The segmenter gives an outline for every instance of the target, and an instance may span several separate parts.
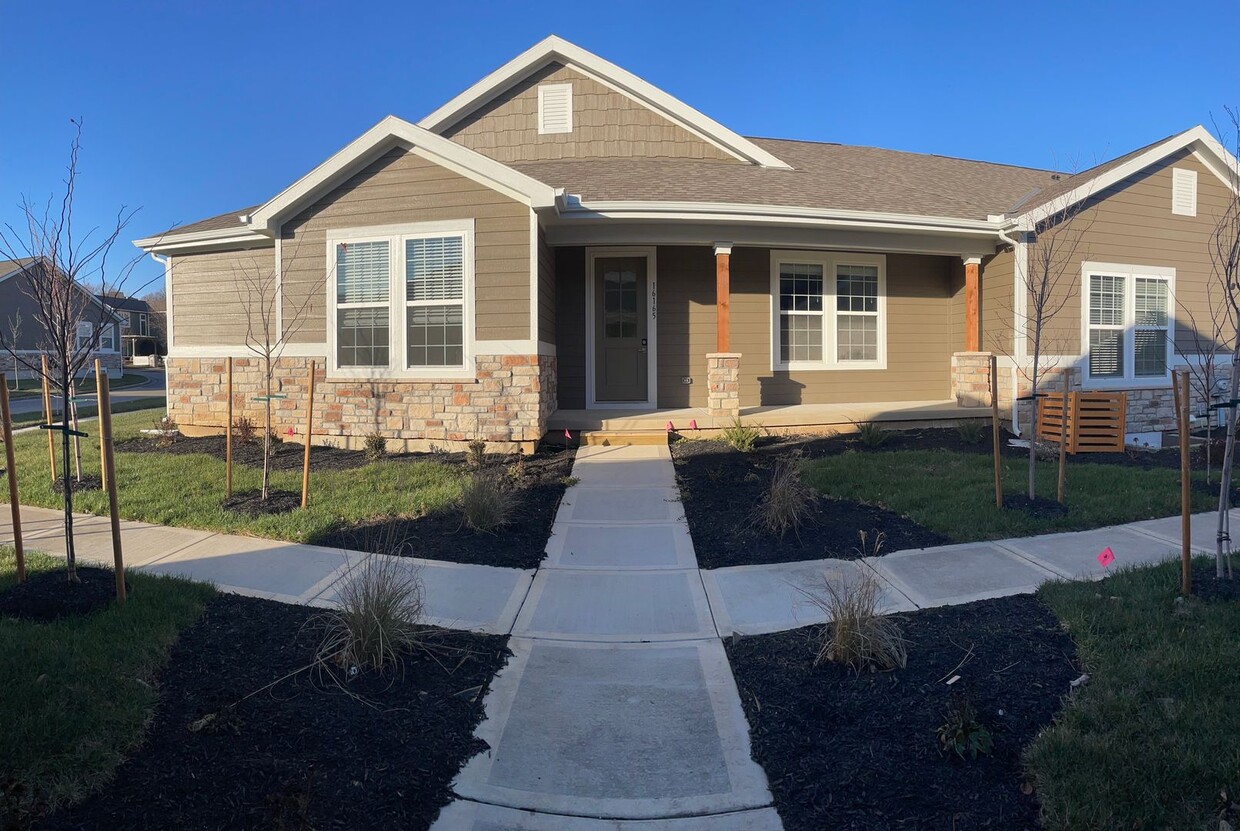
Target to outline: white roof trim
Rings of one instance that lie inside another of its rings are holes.
[[[591,219],[731,222],[880,228],[886,230],[915,230],[945,233],[984,234],[997,234],[1000,226],[994,221],[944,217],[849,210],[820,209],[792,206],[734,203],[627,201],[601,201],[581,202],[571,197],[562,202],[559,215],[562,220],[587,220]]]
[[[270,237],[248,229],[242,223],[242,218],[238,217],[236,227],[206,230],[194,232],[180,233],[174,229],[166,233],[153,237],[134,240],[132,244],[145,251],[155,253],[185,249],[199,249],[207,247],[226,247],[232,245],[242,247],[271,246],[274,242]]]
[[[471,179],[506,194],[535,208],[551,207],[555,202],[556,192],[549,186],[450,140],[394,116],[387,116],[361,136],[243,219],[253,231],[272,235],[280,219],[326,189],[336,185],[343,176],[360,166],[373,160],[392,147],[405,143],[415,153]]]
[[[437,133],[449,127],[549,63],[558,62],[579,70],[604,84],[620,91],[739,159],[770,168],[791,169],[789,165],[755,144],[679,100],[624,69],[553,34],[499,68],[418,122],[419,126]]]
[[[1048,217],[1092,196],[1100,193],[1170,155],[1186,148],[1192,148],[1196,157],[1229,187],[1235,189],[1240,177],[1240,163],[1204,126],[1198,125],[1156,145],[1125,163],[1092,178],[1071,191],[1025,213],[1008,218],[1005,227],[1013,227],[1018,230],[1029,231]]]

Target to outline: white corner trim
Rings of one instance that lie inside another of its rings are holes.
[[[530,266],[529,277],[529,326],[530,340],[537,341],[539,334],[539,322],[540,312],[539,307],[540,275],[540,252],[538,241],[539,220],[536,212],[531,209],[530,214],[530,223],[529,262]]]
[[[475,110],[494,99],[549,63],[558,62],[579,70],[623,93],[690,131],[710,141],[739,159],[770,168],[791,169],[789,165],[762,148],[628,71],[557,36],[550,36],[501,66],[418,122],[418,126],[437,133],[450,127]]]
[[[278,220],[324,190],[334,186],[347,173],[373,160],[388,150],[403,143],[411,146],[416,153],[483,184],[520,200],[534,208],[550,207],[555,204],[555,189],[470,149],[395,116],[388,116],[256,210],[247,218],[250,228],[265,234],[271,233]]]
[[[1125,163],[1090,179],[1071,191],[1027,212],[1010,218],[1009,222],[1022,230],[1031,230],[1041,221],[1130,177],[1171,154],[1190,147],[1199,153],[1204,149],[1214,158],[1214,163],[1209,163],[1203,155],[1199,155],[1208,168],[1231,188],[1236,189],[1240,170],[1240,163],[1204,126],[1198,125],[1163,141]],[[1231,171],[1230,179],[1226,171]]]

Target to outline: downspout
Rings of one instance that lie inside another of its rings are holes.
[[[1021,306],[1017,300],[1022,285],[1018,252],[1023,242],[1010,237],[1004,229],[997,230],[999,239],[1013,248],[1014,289],[1013,305],[1014,309],[1012,386],[1013,384],[1013,394],[1011,424],[1013,434],[1019,437],[1021,433],[1019,418],[1019,409],[1015,394],[1018,388],[1019,367],[1023,362],[1027,345],[1023,328],[1015,325],[1022,312]]]

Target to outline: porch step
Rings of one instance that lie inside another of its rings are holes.
[[[581,444],[585,446],[653,445],[667,445],[669,436],[665,430],[596,430],[594,431],[582,431],[581,436]]]

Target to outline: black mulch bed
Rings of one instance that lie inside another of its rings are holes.
[[[753,755],[767,773],[778,810],[788,831],[910,830],[1031,829],[1039,828],[1036,796],[1022,794],[1021,750],[1051,721],[1078,672],[1073,644],[1050,612],[1033,596],[1017,596],[896,616],[910,644],[907,669],[859,676],[842,665],[812,666],[814,628],[736,640],[726,645],[751,729]],[[966,762],[941,755],[936,734],[951,694],[945,680],[957,673],[981,721],[994,733],[993,755]]]
[[[54,829],[110,828],[177,829],[426,829],[450,798],[449,783],[464,761],[488,748],[471,734],[483,715],[482,699],[491,680],[508,656],[505,637],[437,631],[438,654],[410,653],[401,674],[385,678],[361,676],[345,686],[363,701],[303,672],[226,709],[243,697],[306,665],[320,638],[307,623],[316,610],[224,594],[210,603],[199,622],[182,634],[159,681],[160,701],[145,741],[118,770],[115,780],[100,793],[45,820],[43,827]],[[189,726],[214,713],[216,718],[195,732]]]
[[[1041,497],[1030,498],[1025,494],[1007,494],[1003,501],[1005,509],[1021,511],[1033,517],[1041,519],[1052,519],[1066,516],[1069,512],[1069,507],[1052,499]]]
[[[338,528],[309,540],[314,544],[371,552],[379,551],[420,558],[514,568],[536,568],[543,558],[557,509],[565,492],[576,449],[553,444],[543,444],[534,455],[524,457],[524,473],[515,479],[511,472],[517,456],[487,455],[484,469],[515,488],[516,500],[510,523],[492,533],[480,533],[465,527],[459,510],[444,510],[416,518],[397,517],[368,521]],[[439,458],[464,462],[461,454],[440,454]]]
[[[73,478],[71,482],[71,489],[75,492],[94,490],[100,490],[102,487],[102,480],[100,476],[96,474],[88,474],[81,477],[81,479]],[[63,493],[63,477],[58,477],[51,484],[51,488],[53,492],[59,494]]]
[[[76,570],[80,583],[69,582],[63,569],[28,574],[25,582],[13,585],[0,592],[0,617],[18,618],[33,621],[46,622],[67,617],[87,615],[106,608],[116,597],[116,580],[112,570],[79,566]]]
[[[885,534],[885,543],[880,553],[945,544],[951,540],[894,511],[849,500],[823,498],[818,501],[804,527],[781,538],[753,522],[750,511],[763,497],[776,460],[793,449],[813,442],[773,441],[751,454],[736,453],[721,442],[681,442],[672,446],[678,481],[699,565],[706,569],[758,563],[792,562],[824,558],[855,559],[875,553],[861,550],[859,532],[864,532],[873,540],[876,531]]]
[[[269,489],[267,501],[262,501],[260,488],[235,493],[221,502],[222,508],[251,517],[287,513],[300,508],[301,494],[275,489]]]
[[[1200,559],[1194,561],[1192,572],[1192,592],[1194,596],[1207,601],[1233,602],[1240,601],[1240,575],[1235,568],[1240,565],[1240,556],[1233,556],[1233,577],[1220,579],[1216,575],[1216,567],[1212,557],[1208,563]]]
[[[192,437],[178,436],[170,443],[154,437],[146,436],[135,437],[117,443],[115,448],[118,452],[135,453],[196,454],[210,455],[224,461],[226,454],[225,436],[219,436]],[[351,451],[337,448],[314,446],[311,455],[312,471],[347,470],[363,467],[369,461],[363,451]],[[275,441],[270,469],[278,471],[302,470],[305,445],[292,442]],[[260,435],[256,440],[248,442],[233,441],[233,460],[235,464],[262,468],[262,443]]]

